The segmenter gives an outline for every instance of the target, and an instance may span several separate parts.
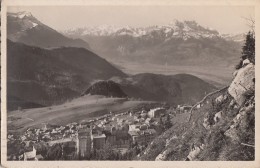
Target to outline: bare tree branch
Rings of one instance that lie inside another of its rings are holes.
[[[250,29],[254,36],[255,36],[255,21],[253,17],[251,15],[249,18],[245,17],[241,17],[248,23],[246,23]]]

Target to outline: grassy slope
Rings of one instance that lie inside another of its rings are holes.
[[[205,160],[209,161],[218,160],[254,160],[254,148],[241,145],[240,143],[254,144],[254,112],[250,111],[244,119],[244,124],[238,126],[240,140],[236,142],[224,135],[224,132],[229,129],[233,119],[236,115],[240,109],[234,109],[229,107],[229,103],[230,103],[232,99],[230,96],[221,104],[217,106],[213,107],[211,103],[213,99],[214,100],[221,94],[227,94],[227,91],[223,91],[223,92],[215,94],[209,97],[209,104],[205,104],[202,108],[194,110],[190,121],[188,123],[188,116],[185,117],[186,114],[177,115],[174,121],[174,125],[168,130],[163,134],[154,140],[152,144],[149,145],[146,151],[146,154],[141,155],[138,159],[145,160],[154,160],[158,155],[164,151],[167,151],[166,154],[167,155],[166,160],[185,160],[189,153],[193,142],[196,146],[200,146],[202,144],[206,144],[205,149],[201,152],[197,158],[199,160]],[[222,119],[209,130],[205,129],[202,124],[205,116],[208,115],[212,123],[214,115],[222,109],[223,113]],[[171,140],[168,146],[166,146],[166,140],[174,136],[177,136],[177,138]]]
[[[135,107],[139,105],[145,104],[151,102],[145,101],[130,101],[126,99],[122,98],[106,98],[102,96],[84,96],[71,101],[60,105],[48,107],[31,109],[25,109],[21,111],[13,111],[8,113],[8,121],[10,130],[14,126],[19,132],[29,127],[36,126],[41,126],[42,123],[59,124],[64,125],[71,122],[78,122],[87,119],[100,116],[101,115],[108,114],[110,111],[118,113],[120,112],[124,112]],[[13,119],[13,121],[10,120]]]

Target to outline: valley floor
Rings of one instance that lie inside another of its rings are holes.
[[[232,78],[232,74],[234,70],[234,67],[220,67],[198,66],[191,66],[169,65],[161,65],[147,64],[139,63],[127,62],[115,60],[111,61],[112,62],[120,69],[124,72],[128,74],[150,73],[159,74],[169,75],[173,75],[183,73],[194,75],[214,85],[219,88],[226,86],[231,82]]]
[[[65,125],[71,122],[79,122],[83,120],[86,120],[101,116],[102,115],[109,114],[109,112],[119,113],[123,111],[126,111],[139,105],[151,102],[147,101],[128,100],[125,98],[106,98],[103,96],[84,96],[79,98],[78,98],[69,102],[59,105],[41,108],[25,109],[8,112],[8,129],[10,132],[15,131],[22,131],[30,127],[42,127],[44,123],[63,125]]]

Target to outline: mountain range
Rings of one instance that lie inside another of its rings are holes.
[[[176,21],[168,26],[155,26],[146,29],[129,29],[122,29],[105,34],[96,34],[74,37],[66,37],[57,31],[40,22],[28,12],[21,12],[17,13],[9,13],[7,18],[8,26],[7,58],[8,86],[8,109],[11,110],[17,109],[19,105],[25,108],[47,106],[67,101],[79,96],[90,91],[93,93],[106,94],[101,92],[105,91],[109,95],[116,95],[107,86],[106,81],[100,85],[96,82],[110,80],[115,82],[117,87],[111,87],[118,93],[122,91],[128,98],[166,102],[174,105],[186,103],[191,104],[202,98],[205,94],[217,89],[212,85],[192,75],[187,74],[167,75],[145,73],[133,75],[123,73],[116,64],[106,61],[115,58],[125,59],[129,61],[150,61],[156,64],[165,64],[163,63],[176,64],[182,62],[186,64],[202,64],[206,62],[215,62],[214,67],[220,61],[232,60],[230,55],[228,58],[226,50],[231,50],[229,54],[234,54],[237,43],[233,41],[228,41],[221,37],[217,31],[204,28],[196,23],[190,21],[182,22]],[[80,43],[76,42],[72,39],[83,38],[87,37],[88,42],[79,39]],[[109,30],[104,27],[104,31]],[[123,33],[127,30],[128,34]],[[234,51],[232,49],[231,45],[233,45]],[[100,55],[95,53],[104,53]]]
[[[64,102],[80,96],[83,93],[99,94],[109,96],[119,95],[116,93],[123,93],[130,98],[167,102],[173,105],[180,103],[193,103],[202,98],[207,93],[216,89],[214,86],[192,75],[184,74],[172,75],[148,74],[139,74],[131,76],[125,74],[105,60],[88,50],[81,48],[66,47],[48,50],[19,43],[8,41],[7,46],[8,60],[7,58],[8,86],[7,90],[8,94],[8,109],[11,110],[17,109],[19,106],[23,108],[47,106]],[[107,83],[96,84],[101,80],[111,80],[116,82],[115,87],[108,87]]]
[[[161,33],[161,35],[166,37],[169,38],[173,38],[180,37],[184,39],[187,39],[193,37],[197,38],[204,37],[211,37],[218,36],[219,34],[216,30],[205,28],[199,25],[194,21],[187,21],[181,22],[177,20],[175,20],[175,21],[167,25],[158,26],[158,25],[146,27],[139,27],[137,28],[128,26],[124,27],[120,27],[107,25],[103,25],[94,27],[90,27],[71,29],[63,32],[68,35],[75,35],[73,34],[80,36],[84,35],[97,36],[118,36],[127,35],[135,37],[150,36],[156,35],[154,34],[157,33]]]
[[[69,37],[78,38],[88,41],[91,49],[99,55],[107,59],[118,60],[125,60],[135,62],[149,63],[163,65],[192,65],[227,66],[231,66],[238,61],[242,42],[244,38],[243,34],[237,35],[226,35],[228,34],[221,35],[218,31],[204,27],[193,21],[180,21],[176,20],[168,25],[157,26],[159,25],[137,28],[126,26],[127,27],[105,26],[89,27],[73,29],[65,31],[63,31],[63,34]]]

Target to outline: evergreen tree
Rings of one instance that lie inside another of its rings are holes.
[[[246,37],[245,45],[243,46],[242,51],[242,57],[243,61],[245,59],[249,59],[250,61],[251,62],[255,64],[255,39],[254,34],[250,31],[249,31]]]
[[[168,128],[172,127],[171,118],[170,120],[170,115],[168,113],[167,118],[165,124],[166,129],[170,129]]]
[[[47,152],[47,156],[46,160],[60,160],[62,157],[62,146],[59,144],[54,144]]]
[[[162,116],[160,116],[159,124],[162,125],[164,124],[162,118]]]
[[[246,34],[246,38],[244,46],[242,48],[242,54],[241,58],[239,62],[236,66],[236,67],[234,68],[239,69],[243,66],[243,62],[246,58],[247,59],[252,63],[255,64],[255,37],[254,32],[249,31],[247,35]]]

